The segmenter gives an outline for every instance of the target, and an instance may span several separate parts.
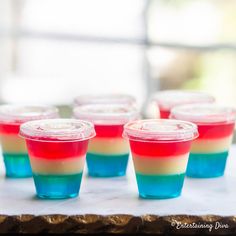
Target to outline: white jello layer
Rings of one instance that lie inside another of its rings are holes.
[[[137,172],[145,174],[176,174],[185,173],[187,165],[189,154],[190,153],[185,153],[187,154],[175,156],[161,157],[156,157],[140,156],[135,154],[133,155],[132,153],[135,170]]]
[[[13,153],[11,154],[18,153],[27,153],[27,150],[25,140],[17,135],[15,135],[11,134],[11,135],[2,134],[1,133],[0,138],[2,149],[2,151],[5,153]]]
[[[89,141],[88,152],[98,154],[114,154],[118,155],[121,154],[125,154],[129,153],[129,146],[128,141],[122,138],[101,138],[95,137]]]
[[[228,150],[230,148],[232,141],[233,136],[231,135],[229,136],[224,138],[212,139],[197,139],[193,141],[191,148],[191,153],[213,153],[224,152]]]
[[[31,155],[30,159],[31,167],[32,167],[32,171],[36,173],[47,174],[70,174],[79,173],[83,171],[85,159],[85,156],[82,156],[70,158],[61,159],[53,160],[42,158],[36,157],[32,157]]]

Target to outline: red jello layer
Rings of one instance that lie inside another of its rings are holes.
[[[164,110],[160,108],[160,118],[164,119],[168,119],[170,114],[170,110]]]
[[[20,125],[19,123],[9,124],[4,123],[0,123],[0,133],[5,134],[17,134],[19,133]]]
[[[146,142],[130,140],[130,144],[131,152],[138,155],[155,157],[160,156],[165,157],[175,155],[182,155],[188,153],[190,150],[191,145],[191,141],[171,142]]]
[[[28,147],[28,152],[30,156],[46,158],[47,159],[56,159],[76,157],[81,156],[86,154],[88,145],[88,140],[79,141],[67,142],[56,142],[58,141],[52,142],[48,142],[33,140],[26,139],[27,149]]]
[[[228,136],[232,134],[233,134],[234,128],[234,123],[230,123],[224,124],[225,123],[220,123],[218,124],[198,124],[198,127],[199,135],[198,139],[212,139],[223,138]]]
[[[123,125],[95,125],[96,137],[114,137],[112,138],[118,137],[122,137],[123,129]]]

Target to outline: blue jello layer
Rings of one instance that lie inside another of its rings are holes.
[[[36,173],[33,174],[36,190],[38,197],[42,198],[57,199],[71,198],[76,197],[79,193],[81,182],[82,176],[82,172],[80,173],[75,174],[59,175],[60,174],[54,175],[44,175]]]
[[[32,177],[32,172],[29,159],[28,154],[24,154],[20,153],[19,154],[3,153],[4,160],[6,172],[6,176],[10,178],[17,178]]]
[[[88,168],[88,171],[90,176],[99,177],[108,177],[121,176],[125,175],[128,161],[129,154],[115,155],[105,155],[101,154],[87,153],[86,159]]]
[[[181,194],[182,189],[184,181],[185,173],[172,175],[147,175],[139,173],[136,173],[136,177],[138,186],[139,194],[141,198],[160,199],[172,198],[177,197]]]
[[[228,152],[221,152],[223,153],[218,153],[204,154],[200,153],[200,154],[191,153],[189,159],[187,169],[187,173],[186,173],[188,177],[201,178],[205,178],[218,177],[224,175],[224,172],[228,155]]]

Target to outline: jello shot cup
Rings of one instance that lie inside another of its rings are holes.
[[[127,141],[122,137],[123,129],[124,124],[130,121],[138,118],[138,114],[137,110],[132,107],[123,105],[115,104],[91,104],[78,107],[74,109],[74,115],[76,118],[90,121],[95,125],[96,136],[89,143],[87,156],[86,158],[89,176],[98,177],[109,177],[122,176],[126,174],[126,170],[128,161],[129,153],[129,145]]]
[[[77,106],[92,104],[116,104],[125,105],[136,106],[136,101],[135,97],[132,96],[127,94],[102,94],[92,95],[87,94],[89,95],[81,95],[75,98],[74,100],[74,104],[75,108]]]
[[[225,168],[227,160],[228,154],[229,149],[231,145],[234,131],[235,119],[236,113],[235,109],[214,104],[194,104],[192,105],[186,105],[174,108],[171,112],[171,118],[184,120],[189,121],[194,123],[198,126],[199,136],[192,144],[190,156],[187,169],[187,176],[191,177],[200,178],[205,178],[218,177],[224,175]]]
[[[201,92],[178,90],[165,90],[163,91],[158,92],[153,96],[152,100],[157,106],[160,114],[159,115],[160,118],[165,119],[169,118],[170,113],[171,109],[177,106],[188,104],[203,103],[214,103],[216,99],[212,96],[206,93]]]
[[[130,145],[136,176],[139,194],[140,198],[162,199],[178,197],[181,193],[184,181],[187,164],[192,140],[196,138],[198,134],[197,127],[195,124],[189,122],[167,119],[149,119],[145,120],[141,120],[128,123],[124,126],[124,137],[128,138]]]
[[[5,167],[7,177],[14,178],[32,177],[32,172],[25,142],[18,134],[19,134],[20,125],[25,122],[32,120],[35,120],[49,118],[54,118],[58,117],[58,112],[57,108],[48,106],[39,106],[17,105],[0,105],[0,139]]]
[[[36,191],[39,198],[45,198],[56,199],[76,197],[79,193],[85,158],[89,139],[95,136],[95,133],[93,124],[89,122],[72,119],[48,119],[44,120],[33,121],[22,124],[20,128],[20,135],[25,138],[30,159]]]

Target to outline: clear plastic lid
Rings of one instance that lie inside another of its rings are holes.
[[[194,91],[173,90],[167,90],[165,91],[161,91],[157,93],[153,96],[152,100],[157,102],[158,106],[163,109],[168,110],[178,105],[190,104],[195,103],[211,103],[215,102],[215,98],[212,96],[206,93]]]
[[[158,141],[168,142],[169,141],[185,141],[194,139],[198,137],[198,133],[197,126],[192,123],[184,121],[167,119],[149,119],[145,120],[139,120],[127,123],[124,127],[124,131],[123,136],[132,140],[146,141],[150,142],[151,141],[155,142]]]
[[[234,108],[230,107],[222,106],[214,104],[190,104],[188,105],[184,105],[176,107],[171,110],[171,113],[170,117],[172,118],[184,120],[196,123],[218,123],[225,122],[227,123],[234,122],[236,117],[236,111]]]
[[[136,100],[133,96],[125,94],[107,94],[103,95],[82,95],[75,98],[74,101],[75,106],[77,106],[89,104],[111,104],[109,103],[116,104],[125,104],[134,105],[136,104]]]
[[[30,139],[49,141],[81,141],[89,139],[95,136],[95,132],[93,124],[89,122],[75,119],[46,119],[44,120],[30,121],[25,123],[20,126],[20,135],[25,138]]]
[[[1,105],[0,108],[0,123],[14,123],[19,124],[32,120],[45,119],[56,118],[59,116],[57,107],[48,106],[36,105],[29,106],[31,105],[13,105],[9,104],[7,105]]]
[[[109,125],[124,124],[128,122],[139,118],[139,114],[137,110],[132,106],[117,104],[91,104],[89,105],[85,105],[74,108],[74,117],[78,119],[86,120],[90,121],[95,124],[105,125]]]

